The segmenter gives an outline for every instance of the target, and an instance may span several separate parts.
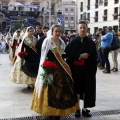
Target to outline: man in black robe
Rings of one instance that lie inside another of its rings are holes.
[[[84,101],[84,105],[82,111],[82,115],[86,117],[91,117],[90,109],[89,111],[87,108],[95,107],[96,95],[96,80],[97,62],[97,55],[95,43],[88,37],[86,36],[87,32],[87,25],[85,21],[80,21],[78,27],[78,31],[79,35],[70,42],[66,48],[66,50],[65,51],[68,57],[67,62],[71,69],[73,77],[75,88],[76,91],[78,96],[78,99],[82,99]],[[81,113],[80,114],[80,109],[76,111],[75,115],[76,117],[80,117]]]

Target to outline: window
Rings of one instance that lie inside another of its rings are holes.
[[[25,8],[22,7],[18,7],[18,10],[21,11]]]
[[[104,10],[104,12],[103,21],[107,21],[107,10],[108,9]]]
[[[115,7],[114,10],[113,19],[116,20],[118,19],[118,7]]]
[[[74,17],[71,17],[72,22],[74,19]]]
[[[65,11],[68,11],[68,8],[65,8]]]
[[[75,9],[71,8],[71,12],[75,11],[73,10]]]
[[[83,2],[81,2],[80,5],[80,10],[82,13],[83,9]]]
[[[16,7],[14,7],[14,10],[16,10]]]
[[[95,3],[95,8],[98,8],[98,0],[96,0]]]
[[[81,14],[80,17],[81,20],[83,20],[83,14]]]
[[[87,10],[90,10],[90,0],[88,0],[88,3]]]
[[[118,4],[119,2],[119,0],[114,0],[114,4]]]
[[[108,6],[108,0],[104,0],[104,6]]]
[[[98,22],[98,11],[95,12],[95,18],[94,16],[95,22]]]
[[[68,17],[65,17],[65,20],[68,20]]]
[[[87,13],[87,19],[90,23],[90,13]]]
[[[98,29],[98,27],[94,27],[94,32],[95,34]]]
[[[118,30],[118,26],[116,25],[117,26],[113,26],[113,29],[117,34]]]

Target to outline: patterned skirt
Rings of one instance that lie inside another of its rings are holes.
[[[21,69],[21,62],[22,62],[20,57],[18,56],[17,55],[17,59],[14,64],[11,71],[10,76],[9,78],[11,82],[18,84],[34,84],[36,80],[37,79],[26,75]]]
[[[36,89],[34,89],[33,99],[31,109],[36,112],[42,115],[49,116],[59,116],[68,115],[72,113],[75,113],[79,108],[79,106],[76,93],[74,89],[73,81],[72,81],[70,77],[64,69],[60,64],[59,62],[55,61],[53,61],[57,64],[58,68],[54,71],[53,75],[53,79],[52,84],[47,84],[47,86],[43,86],[42,89],[40,96],[39,98],[38,95],[36,91]]]

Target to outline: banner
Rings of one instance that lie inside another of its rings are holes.
[[[62,31],[64,31],[64,15],[60,14],[57,14],[57,23],[62,26]]]

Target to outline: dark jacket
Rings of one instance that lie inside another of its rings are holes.
[[[42,33],[37,33],[37,31],[34,35],[36,38],[37,40],[39,35],[39,39],[40,38],[45,35],[41,32]]]
[[[83,42],[81,42],[81,40],[80,36],[78,36],[72,40],[68,45],[65,50],[66,53],[68,58],[67,61],[67,62],[71,69],[73,77],[75,87],[77,94],[80,94],[80,98],[84,100],[84,107],[93,107],[95,106],[96,96],[96,80],[97,62],[97,53],[95,43],[87,37],[87,36],[83,38]],[[79,59],[81,53],[88,53],[89,55],[88,59],[84,59],[85,64],[83,65],[79,65],[73,64],[77,61],[81,61]]]
[[[37,52],[39,55],[40,56],[41,56],[41,52],[42,44],[44,40],[46,37],[47,36],[43,36],[37,41],[36,46]]]

